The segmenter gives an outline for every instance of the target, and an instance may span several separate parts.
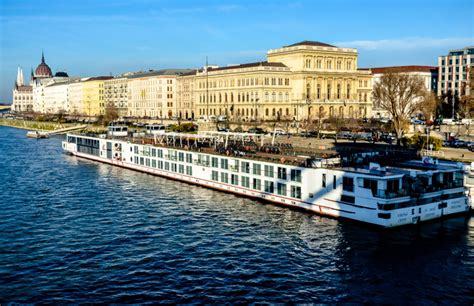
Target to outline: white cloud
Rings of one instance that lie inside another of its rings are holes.
[[[377,40],[360,40],[336,42],[335,45],[343,47],[350,47],[368,50],[408,50],[428,48],[445,48],[449,49],[456,48],[462,48],[466,46],[474,44],[474,38],[470,37],[438,38],[434,38],[414,37],[412,38],[391,39]]]

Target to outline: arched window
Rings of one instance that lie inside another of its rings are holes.
[[[329,111],[329,115],[330,117],[334,117],[334,107],[332,106],[330,106]]]
[[[265,110],[265,116],[267,116],[268,118],[269,114],[269,110],[267,107]]]
[[[351,118],[355,117],[354,116],[353,106],[350,106],[349,109],[349,117]]]
[[[340,106],[339,109],[339,114],[338,114],[340,118],[344,118],[344,115],[343,106]]]
[[[310,99],[311,95],[311,84],[309,83],[307,83],[306,88],[306,99]]]
[[[286,93],[285,96],[285,101],[288,102],[289,100],[289,93]]]
[[[230,102],[233,102],[233,93],[231,93],[230,96]]]
[[[276,100],[276,94],[274,91],[272,94],[272,102],[275,102]]]
[[[317,99],[321,99],[321,85],[319,84],[317,84]]]
[[[275,117],[276,115],[276,111],[274,107],[272,110],[272,116]]]
[[[367,102],[367,93],[365,93],[364,96],[364,102]]]
[[[289,116],[289,108],[286,108],[286,116]]]
[[[269,93],[267,92],[265,92],[265,101],[268,102],[269,100]]]
[[[278,100],[279,102],[283,101],[283,94],[280,92],[278,95]]]

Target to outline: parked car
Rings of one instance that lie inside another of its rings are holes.
[[[265,134],[266,132],[261,128],[250,128],[248,131],[248,133],[261,134]]]
[[[469,144],[468,149],[469,151],[474,152],[474,143],[470,143],[472,144]]]

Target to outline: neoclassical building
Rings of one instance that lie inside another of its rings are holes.
[[[12,110],[16,112],[29,112],[33,111],[33,94],[31,85],[26,85],[24,81],[23,71],[21,67],[18,67],[17,76],[14,87],[13,92],[13,99]]]
[[[357,69],[357,49],[341,48],[315,41],[304,41],[299,43],[267,51],[267,61],[223,67],[210,66],[179,77],[178,82],[178,105],[183,106],[183,111],[196,117],[226,115],[234,119],[249,121],[254,120],[298,120],[334,117],[345,118],[359,118],[371,116],[372,109],[371,92],[372,88],[370,71]]]

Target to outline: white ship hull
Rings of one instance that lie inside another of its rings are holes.
[[[67,141],[63,142],[63,149],[72,155],[189,183],[287,206],[303,209],[317,214],[339,218],[345,218],[385,227],[393,227],[417,223],[467,211],[469,207],[467,198],[464,194],[464,187],[452,188],[420,196],[422,202],[424,196],[435,201],[396,209],[380,209],[383,205],[393,203],[408,203],[410,196],[404,196],[393,199],[374,197],[370,189],[361,186],[362,179],[372,176],[358,173],[347,172],[339,169],[323,168],[308,168],[253,160],[177,149],[132,143],[123,141],[71,135],[76,138],[83,138],[99,141],[99,146],[95,149],[94,154],[79,151],[77,144]],[[237,167],[232,167],[233,163],[240,165],[247,162],[251,165],[260,164],[260,171],[256,174],[252,171],[243,171]],[[354,182],[352,192],[342,185],[343,177],[350,177]],[[264,172],[267,166],[273,169],[285,169],[285,176],[281,178],[279,173],[273,172],[273,174]],[[288,175],[294,171],[300,171],[300,179],[294,179]],[[226,159],[230,167],[221,168],[221,159]],[[211,165],[210,160],[218,158],[218,164]],[[152,156],[151,151],[157,150],[162,153]],[[199,158],[203,158],[208,163],[203,163]],[[384,184],[380,178],[380,185]],[[232,181],[235,175],[236,181]],[[119,151],[114,149],[120,147]]]

